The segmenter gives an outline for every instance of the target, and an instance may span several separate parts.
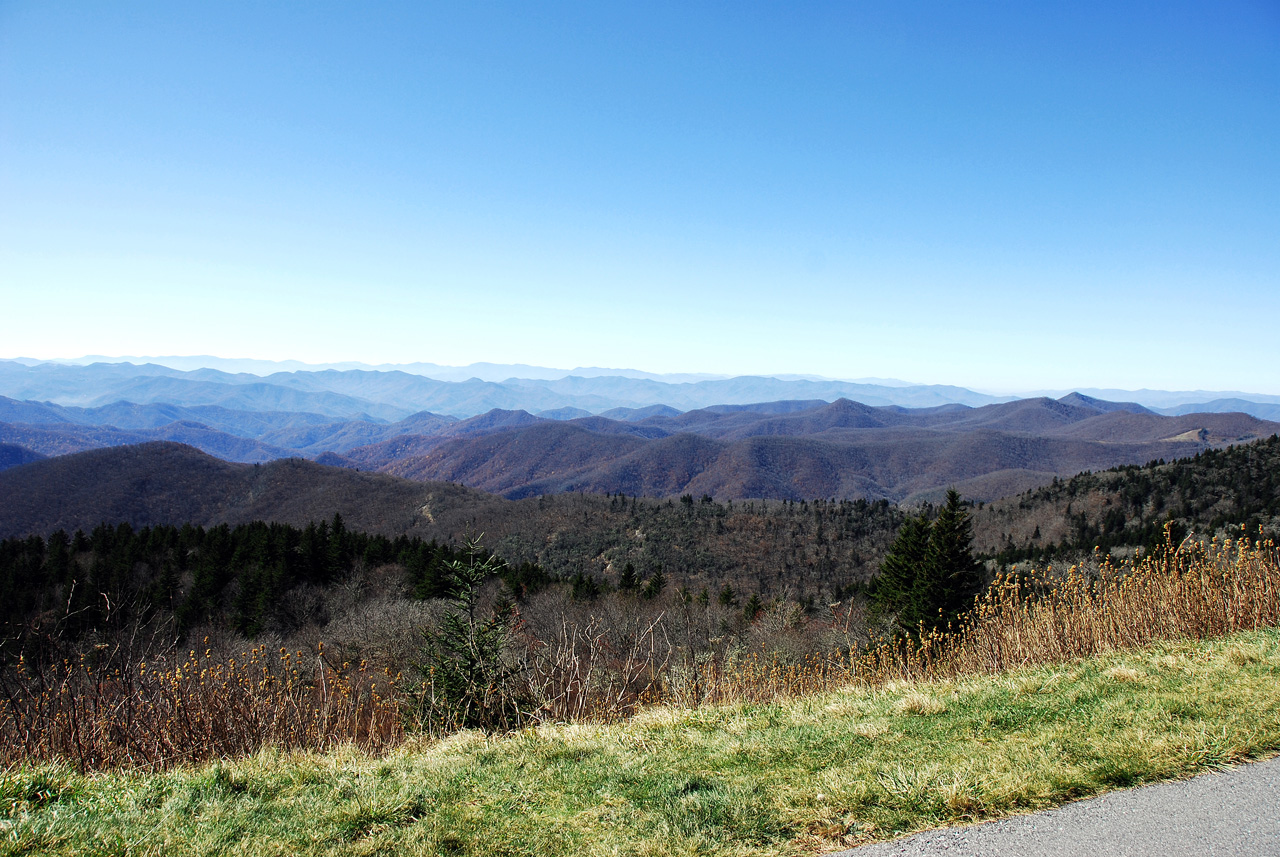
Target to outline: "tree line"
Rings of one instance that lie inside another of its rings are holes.
[[[337,514],[333,519],[301,527],[260,521],[233,526],[161,525],[136,529],[127,523],[98,525],[91,533],[57,531],[46,539],[37,535],[0,541],[0,626],[5,640],[14,640],[37,625],[70,640],[91,629],[145,620],[161,611],[173,615],[179,631],[206,624],[222,626],[251,638],[266,630],[283,631],[308,617],[291,616],[285,594],[302,585],[330,586],[355,569],[397,565],[403,578],[395,583],[408,596],[420,600],[448,597],[453,584],[449,564],[461,556],[458,548],[405,535],[394,538],[350,530]],[[502,565],[502,579],[515,598],[523,597],[551,583],[552,577],[533,563]]]

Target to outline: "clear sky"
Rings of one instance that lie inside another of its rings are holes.
[[[86,354],[190,354],[323,361],[468,363],[482,361],[738,374],[796,372],[838,377],[884,376],[1002,391],[1078,387],[1280,390],[1280,2],[1185,2],[580,3],[394,2],[80,2],[0,0],[0,357],[74,357]]]

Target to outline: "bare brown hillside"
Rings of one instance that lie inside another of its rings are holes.
[[[468,430],[464,421],[449,429],[451,437],[404,437],[384,445],[353,450],[349,457],[371,467],[414,479],[454,481],[512,498],[576,491],[667,497],[688,494],[718,498],[834,499],[885,498],[908,503],[931,498],[952,485],[973,499],[987,501],[1083,471],[1192,455],[1200,451],[1273,434],[1280,426],[1242,414],[1197,414],[1169,417],[1132,407],[1077,397],[1073,402],[1032,399],[975,408],[956,406],[917,410],[869,406],[844,400],[791,412],[709,409],[624,423],[597,417],[560,422],[542,421],[510,427],[504,422]]]
[[[102,522],[128,522],[136,526],[166,523],[212,524],[272,520],[299,525],[340,514],[356,529],[393,536],[430,523],[431,508],[497,501],[489,496],[454,485],[412,482],[386,475],[325,466],[300,459],[283,459],[259,465],[228,463],[180,443],[148,442],[57,457],[2,471],[0,480],[0,536],[12,536],[91,528]]]

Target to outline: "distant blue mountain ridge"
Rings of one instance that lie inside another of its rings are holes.
[[[528,378],[441,380],[396,369],[324,369],[279,371],[264,375],[211,368],[177,369],[157,364],[111,363],[78,364],[0,360],[0,395],[20,401],[49,402],[69,407],[94,408],[121,402],[317,414],[334,419],[363,419],[392,422],[423,411],[463,418],[497,409],[543,412],[570,408],[597,414],[616,408],[640,409],[659,405],[683,411],[718,405],[738,405],[781,400],[835,400],[844,397],[874,406],[930,407],[953,402],[975,406],[1010,400],[944,384],[896,386],[809,378],[746,377],[663,380],[635,375],[565,375],[554,378]]]
[[[218,407],[234,411],[303,413],[333,420],[363,420],[391,423],[423,411],[464,419],[493,409],[524,410],[561,418],[662,406],[680,412],[714,406],[780,401],[849,399],[869,405],[916,408],[960,404],[972,407],[1039,396],[1058,398],[1073,393],[1098,401],[1134,403],[1164,414],[1242,412],[1264,419],[1280,419],[1280,396],[1230,391],[1183,391],[1091,389],[1039,391],[1022,396],[997,396],[949,385],[911,384],[893,379],[838,380],[816,376],[721,376],[690,374],[663,375],[626,369],[583,368],[563,370],[517,364],[476,364],[455,368],[420,362],[396,367],[370,367],[359,364],[308,365],[295,361],[280,362],[202,357],[154,358],[165,363],[130,362],[141,358],[102,358],[99,362],[12,360],[0,361],[0,395],[21,401],[49,402],[70,407],[94,408],[122,402],[193,407]]]

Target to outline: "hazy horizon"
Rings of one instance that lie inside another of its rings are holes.
[[[87,365],[94,362],[143,364],[151,363],[182,371],[208,368],[259,375],[281,372],[353,369],[383,371],[398,370],[440,379],[456,381],[475,377],[495,383],[509,378],[551,380],[576,375],[580,377],[616,376],[649,378],[666,383],[686,383],[704,380],[728,380],[747,377],[812,380],[894,387],[954,387],[991,396],[1016,398],[1044,396],[1058,397],[1075,391],[1088,395],[1112,393],[1162,393],[1257,396],[1264,399],[1280,395],[1280,391],[1178,387],[1164,388],[1145,387],[1127,388],[1074,385],[1020,389],[991,389],[969,384],[939,384],[934,382],[877,377],[835,377],[812,373],[761,372],[736,375],[695,372],[652,372],[634,367],[611,367],[595,366],[555,367],[482,361],[470,364],[452,365],[426,362],[373,364],[360,361],[323,362],[314,363],[298,360],[269,360],[241,357],[229,358],[212,355],[86,355],[43,359],[20,355],[0,359],[76,365]],[[508,370],[533,370],[525,374],[503,374]],[[472,369],[500,371],[465,372]],[[429,367],[440,371],[425,372]]]

